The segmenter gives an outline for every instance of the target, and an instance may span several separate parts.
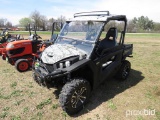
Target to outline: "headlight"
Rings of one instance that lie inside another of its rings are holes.
[[[12,43],[8,43],[10,44],[7,44],[6,48],[11,49],[9,48],[14,48],[14,45]]]
[[[66,61],[65,63],[59,63],[59,68],[61,69],[67,67],[69,67],[71,65],[70,61]]]
[[[60,63],[59,66],[60,69],[64,68],[63,67],[63,63]]]
[[[70,61],[66,61],[65,64],[66,67],[69,67],[70,65]]]

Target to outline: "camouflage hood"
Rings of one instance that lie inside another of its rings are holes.
[[[84,51],[73,46],[74,45],[62,44],[55,44],[53,45],[52,45],[46,48],[43,52],[41,58],[44,63],[49,64],[53,64],[59,61],[68,57],[75,56],[75,55],[79,55],[81,59],[82,57],[83,56],[87,54],[85,51]]]

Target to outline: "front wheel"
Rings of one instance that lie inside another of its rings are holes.
[[[20,59],[16,61],[15,65],[16,69],[20,72],[24,72],[28,70],[30,66],[28,60],[24,59]]]
[[[59,100],[62,107],[64,111],[70,115],[71,115],[78,113],[81,109],[82,111],[83,107],[87,102],[90,96],[91,88],[89,82],[83,79],[75,79],[70,82],[66,83],[62,89],[61,94],[60,92]]]

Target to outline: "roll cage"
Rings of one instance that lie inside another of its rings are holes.
[[[84,12],[76,13],[74,14],[74,18],[66,21],[66,22],[77,21],[88,21],[103,22],[104,24],[104,25],[100,31],[98,36],[97,37],[95,41],[95,43],[98,43],[100,37],[104,29],[104,26],[109,22],[113,20],[114,21],[120,21],[124,22],[124,26],[122,31],[120,37],[119,45],[123,45],[124,44],[124,40],[125,36],[127,23],[127,19],[125,15],[113,15],[109,13],[111,12],[107,11],[92,11],[90,12]],[[93,49],[90,57],[91,57],[93,52],[96,48],[95,46],[94,49]]]

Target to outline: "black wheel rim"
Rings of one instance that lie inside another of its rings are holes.
[[[75,91],[72,96],[71,99],[71,104],[72,108],[77,108],[82,105],[83,105],[83,104],[85,101],[87,97],[86,98],[87,94],[87,89],[85,87],[81,87],[80,89]]]
[[[129,76],[130,67],[127,65],[126,65],[123,70],[122,76],[124,79],[127,78],[128,74]]]

